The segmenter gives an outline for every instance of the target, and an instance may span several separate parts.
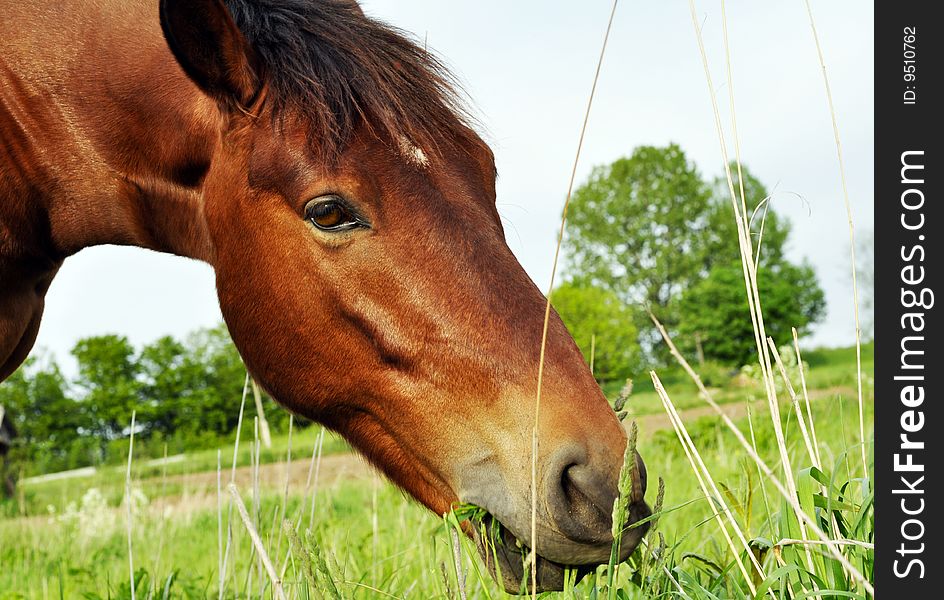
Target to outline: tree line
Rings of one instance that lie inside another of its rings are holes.
[[[0,401],[20,435],[11,453],[11,462],[26,466],[29,472],[48,472],[121,461],[125,456],[132,412],[136,412],[136,456],[161,456],[166,444],[169,454],[216,446],[236,429],[246,371],[224,325],[199,331],[182,339],[166,336],[137,349],[124,336],[106,335],[81,339],[70,352],[79,366],[74,377],[66,377],[55,361],[41,355],[33,357],[0,386]],[[277,431],[287,426],[288,414],[266,397],[263,406],[268,423]],[[243,419],[251,422],[257,411],[250,395]]]

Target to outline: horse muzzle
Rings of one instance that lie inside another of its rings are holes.
[[[575,460],[580,454],[567,447],[557,452],[547,464],[539,484],[544,492],[539,495],[534,525],[538,543],[532,544],[532,513],[530,502],[514,503],[500,500],[494,495],[480,504],[489,514],[474,527],[473,536],[484,561],[493,575],[509,594],[563,590],[567,570],[576,570],[578,580],[609,560],[613,551],[612,518],[614,503],[617,497],[616,477]],[[647,478],[645,466],[640,456],[635,454],[636,467],[628,501],[627,515],[618,544],[618,558],[620,562],[630,556],[648,530],[649,522],[634,525],[653,514],[644,499]],[[531,568],[532,560],[536,571],[533,587]],[[533,558],[531,548],[536,546],[537,552]]]

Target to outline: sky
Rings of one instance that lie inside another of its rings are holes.
[[[413,33],[450,66],[470,96],[485,137],[495,151],[498,170],[498,205],[512,250],[540,288],[547,290],[561,211],[594,72],[611,6],[610,0],[575,2],[528,0],[506,1],[368,0],[362,3],[367,13]],[[774,207],[794,225],[787,256],[812,263],[827,297],[828,314],[805,341],[808,346],[850,344],[854,340],[848,230],[835,143],[820,66],[804,1],[729,0],[726,4],[737,121],[743,162],[774,192]],[[622,1],[618,6],[577,171],[578,185],[597,166],[630,154],[635,146],[678,143],[706,178],[723,174],[723,161],[689,5],[683,0]],[[54,356],[69,374],[76,368],[68,353],[79,338],[108,333],[125,335],[137,346],[167,334],[177,336],[221,322],[211,267],[198,262],[139,249],[105,246],[87,249],[67,259],[48,293],[45,313],[34,353]],[[850,201],[857,234],[863,236],[873,228],[873,3],[850,0],[811,0],[826,62],[842,142]],[[733,156],[720,2],[697,1],[696,9],[730,151]]]

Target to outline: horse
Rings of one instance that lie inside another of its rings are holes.
[[[338,432],[408,494],[440,516],[462,502],[481,506],[506,542],[498,558],[505,589],[518,593],[524,558],[535,547],[536,591],[562,589],[565,567],[591,568],[610,559],[613,504],[628,438],[559,317],[552,311],[547,325],[541,407],[536,418],[537,374],[547,301],[507,247],[496,203],[496,167],[493,153],[477,132],[464,96],[443,63],[405,33],[368,16],[352,0],[0,0],[0,289],[0,380],[10,375],[24,360],[36,339],[46,293],[63,261],[84,248],[100,244],[130,245],[204,261],[213,268],[223,318],[250,374],[283,407]],[[627,525],[647,518],[645,465],[636,453]],[[632,553],[648,526],[623,528],[620,560]],[[537,423],[536,473],[532,476],[532,433]]]

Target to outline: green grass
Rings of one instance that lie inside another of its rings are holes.
[[[258,516],[259,529],[271,557],[279,567],[288,555],[285,584],[290,597],[389,598],[459,598],[450,538],[445,523],[378,478],[375,485],[368,481],[323,485],[317,495],[314,521],[308,524],[308,506],[299,511],[305,491],[293,488],[285,505],[279,490],[263,490]],[[25,487],[27,515],[0,520],[0,598],[130,598],[124,509],[119,507],[124,489],[123,469],[107,469],[92,477]],[[643,424],[639,445],[650,473],[649,502],[654,502],[657,477],[666,479],[664,513],[646,545],[612,574],[613,587],[608,589],[605,567],[566,592],[547,596],[566,598],[742,598],[748,590],[720,533],[672,429],[647,432]],[[160,468],[135,465],[134,482],[150,500],[133,519],[135,568],[139,570],[137,598],[160,597],[167,586],[171,597],[217,598],[219,562],[215,484],[188,504],[181,488],[162,488]],[[771,544],[785,537],[799,537],[795,517],[716,417],[703,417],[685,424],[769,574],[781,576],[769,583],[780,594],[797,594],[814,586],[811,576],[778,565],[804,565],[805,553],[793,545],[772,551]],[[847,535],[871,543],[872,510],[861,482],[854,380],[854,355],[847,350],[810,352],[808,381],[817,394],[812,409],[830,489],[827,495]],[[271,597],[242,524],[233,517],[233,552],[228,559],[226,597],[245,596],[248,583],[255,597]],[[727,402],[751,402],[758,450],[771,467],[777,464],[776,446],[761,390],[733,385],[717,392]],[[803,471],[810,465],[792,412],[785,403],[782,419],[804,502],[826,516],[824,500],[815,500],[820,485]],[[466,543],[462,558],[468,598],[504,598]],[[820,589],[838,589],[863,597],[830,559],[813,552]],[[167,466],[169,474],[216,469],[216,451],[189,454],[186,462]],[[677,377],[667,390],[679,407],[702,405],[691,384]],[[634,415],[654,414],[655,393],[640,382],[629,403]],[[290,520],[303,515],[300,539],[289,556],[289,540],[276,525],[283,510]],[[292,454],[300,459],[309,456],[317,427],[295,434]],[[284,460],[287,437],[274,438],[272,452],[262,452],[259,461]],[[852,549],[846,552],[871,579],[871,551]],[[872,387],[866,385],[866,423],[872,431]],[[243,440],[239,464],[249,465],[249,443]],[[326,440],[325,452],[344,450],[343,442]],[[233,452],[223,448],[224,482]],[[250,489],[242,489],[242,496],[253,513]],[[742,432],[750,432],[747,417],[737,420]],[[102,493],[90,495],[83,510],[82,498],[91,487]],[[871,348],[866,349],[866,373],[871,374]],[[228,498],[224,496],[223,521],[227,522]],[[46,514],[45,504],[53,504],[55,515]]]

